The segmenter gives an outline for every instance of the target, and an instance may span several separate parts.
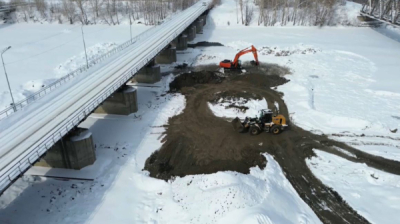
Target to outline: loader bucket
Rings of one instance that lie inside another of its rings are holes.
[[[231,121],[232,125],[234,129],[235,130],[240,133],[244,132],[245,129],[242,124],[239,118],[237,117]]]

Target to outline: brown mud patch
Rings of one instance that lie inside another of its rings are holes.
[[[195,44],[189,43],[188,42],[188,46],[189,48],[204,47],[209,47],[224,46],[223,44],[217,42],[213,42],[201,41],[202,42],[193,43]]]
[[[313,210],[323,223],[368,223],[368,221],[358,214],[333,190],[325,185],[313,175],[306,164],[305,159],[314,156],[313,149],[322,150],[340,156],[353,162],[365,163],[369,166],[391,173],[400,174],[400,163],[367,154],[343,143],[332,140],[323,135],[316,135],[291,124],[289,129],[278,135],[263,133],[257,136],[252,136],[235,132],[229,122],[225,119],[214,116],[208,106],[208,102],[212,102],[220,93],[228,97],[244,96],[237,93],[250,93],[267,100],[269,108],[274,108],[274,101],[279,104],[280,114],[283,114],[289,121],[289,115],[287,107],[282,99],[282,94],[275,91],[271,88],[288,82],[283,76],[289,73],[288,69],[273,65],[263,65],[256,68],[246,68],[247,73],[233,72],[223,75],[217,72],[204,71],[188,73],[179,76],[171,84],[171,89],[180,91],[186,98],[186,107],[182,114],[170,118],[162,148],[149,157],[144,168],[149,171],[152,177],[167,180],[175,176],[182,176],[196,174],[206,174],[229,170],[248,174],[251,167],[258,166],[262,168],[266,167],[266,160],[262,153],[268,153],[272,155],[282,168],[285,175],[300,196]],[[356,157],[350,156],[334,148],[338,147],[351,153]]]

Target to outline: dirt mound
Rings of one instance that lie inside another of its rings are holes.
[[[298,49],[284,50],[280,50],[276,47],[271,47],[273,48],[267,47],[263,47],[259,49],[259,53],[262,55],[274,55],[278,57],[287,56],[289,56],[295,54],[315,54],[321,51],[322,50],[312,48],[310,47],[303,49]]]
[[[170,90],[173,91],[178,91],[182,89],[184,87],[192,87],[198,84],[217,84],[222,82],[225,78],[224,76],[217,72],[206,71],[202,71],[200,72],[194,72],[182,74],[175,78],[173,82],[170,83]]]
[[[230,104],[225,107],[228,108],[234,108],[242,112],[244,112],[250,108],[242,105],[246,104],[249,100],[254,99],[260,100],[263,98],[259,95],[251,92],[242,91],[230,90],[228,91],[218,92],[213,95],[213,100],[212,98],[209,102],[215,105],[216,104],[228,103]]]
[[[250,99],[254,99],[261,100],[262,98],[263,97],[253,92],[242,91],[232,90],[227,90],[229,91],[224,91],[218,92],[214,94],[213,100],[209,101],[212,103],[217,103],[222,99],[225,101],[239,101],[239,99],[244,99],[245,102]]]
[[[204,47],[222,46],[225,46],[222,44],[217,42],[213,42],[201,41],[202,42],[198,42],[194,44],[190,44],[189,42],[188,46],[189,48]]]
[[[244,74],[237,73],[227,74],[225,79],[217,72],[194,72],[181,75],[171,84],[171,89],[177,90],[192,86],[191,91],[180,91],[186,96],[186,107],[181,115],[170,118],[163,147],[146,160],[145,169],[150,172],[150,176],[166,180],[176,176],[182,176],[194,174],[206,174],[229,170],[248,174],[250,168],[256,166],[263,168],[266,164],[266,159],[260,154],[265,152],[273,156],[280,165],[289,181],[300,196],[313,210],[324,223],[369,223],[363,217],[359,215],[334,191],[325,185],[313,175],[304,160],[314,155],[313,149],[319,149],[337,155],[354,162],[364,163],[372,167],[396,174],[400,174],[400,163],[364,153],[345,144],[331,140],[325,136],[315,135],[291,124],[290,129],[278,135],[265,133],[255,136],[236,132],[228,121],[215,116],[208,107],[208,102],[215,100],[216,96],[253,97],[253,95],[267,99],[268,108],[273,108],[276,101],[279,106],[279,112],[289,119],[288,110],[280,94],[269,88],[288,82],[282,75],[290,73],[288,69],[273,65],[268,65],[250,69]],[[338,147],[357,156],[352,157],[333,148]]]

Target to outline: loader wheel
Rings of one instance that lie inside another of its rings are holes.
[[[271,131],[273,134],[278,134],[282,131],[281,130],[280,126],[276,125],[278,126],[274,126]]]
[[[250,135],[258,135],[260,133],[260,129],[259,128],[255,126],[251,126],[249,130]]]

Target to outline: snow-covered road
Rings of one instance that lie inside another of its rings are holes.
[[[0,143],[2,147],[0,153],[0,189],[4,188],[15,178],[28,167],[53,144],[82,120],[105,99],[128,80],[136,72],[150,60],[205,11],[209,7],[201,2],[178,14],[169,21],[156,28],[150,36],[141,39],[117,56],[109,60],[109,63],[104,66],[90,70],[73,81],[62,86],[41,99],[4,120],[0,121]]]

